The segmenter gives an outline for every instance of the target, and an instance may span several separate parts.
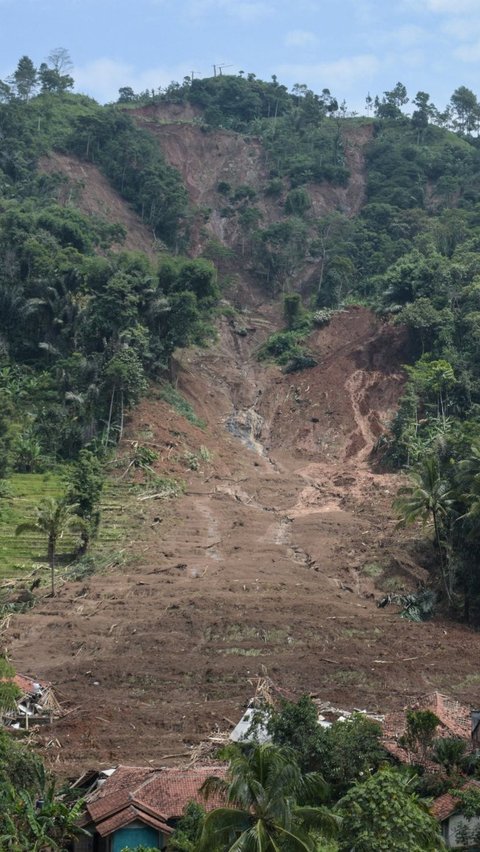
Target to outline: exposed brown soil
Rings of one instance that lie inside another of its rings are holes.
[[[168,162],[179,171],[188,192],[193,214],[190,223],[190,252],[198,255],[212,238],[231,248],[241,246],[244,239],[236,217],[224,216],[221,210],[230,203],[218,191],[219,182],[228,182],[233,189],[246,184],[258,193],[254,203],[262,215],[262,226],[266,227],[285,216],[284,204],[288,189],[288,180],[280,197],[272,198],[263,192],[270,178],[270,165],[267,152],[259,139],[220,129],[209,131],[194,122],[200,111],[190,105],[167,104],[128,110],[139,125],[155,136]],[[58,190],[58,199],[61,204],[72,204],[88,215],[94,215],[125,226],[126,240],[112,249],[141,250],[153,258],[162,247],[136,213],[111,186],[108,180],[94,164],[59,152],[51,152],[39,159],[39,172],[61,174],[65,180]],[[350,170],[350,177],[345,188],[327,183],[307,185],[312,204],[311,211],[312,221],[335,210],[352,217],[359,212],[365,199],[366,174],[363,150],[372,137],[373,124],[345,127],[342,132],[346,163]],[[315,272],[310,267],[309,278]]]
[[[441,617],[421,626],[401,620],[395,607],[378,609],[375,602],[387,591],[412,588],[429,578],[415,556],[414,540],[422,531],[398,531],[392,505],[401,477],[378,472],[370,463],[370,451],[393,415],[402,389],[406,344],[402,330],[383,324],[365,309],[353,308],[336,316],[328,327],[312,335],[310,345],[319,363],[314,369],[288,375],[258,362],[255,353],[266,336],[280,326],[279,306],[264,303],[244,275],[235,277],[235,304],[250,307],[241,320],[248,333],[242,337],[227,320],[221,321],[218,340],[207,350],[182,352],[173,365],[175,381],[206,423],[205,431],[194,426],[159,399],[156,387],[134,412],[121,452],[127,453],[132,439],[153,447],[158,453],[157,472],[186,480],[186,494],[175,501],[138,500],[129,507],[126,564],[81,582],[61,585],[57,599],[40,598],[36,608],[9,623],[8,652],[18,670],[52,681],[70,714],[40,735],[48,759],[63,773],[96,764],[158,762],[167,754],[183,754],[217,727],[238,719],[253,690],[251,680],[266,672],[293,696],[312,691],[346,708],[399,709],[418,694],[437,688],[467,702],[477,703],[479,635]],[[197,114],[175,107],[135,109],[136,119],[156,136],[169,162],[180,170],[195,208],[209,208],[209,217],[198,211],[191,229],[194,255],[213,237],[234,248],[242,247],[235,217],[222,217],[218,182],[263,188],[269,177],[269,162],[260,142],[221,130],[207,134],[193,122]],[[150,233],[94,166],[57,153],[41,161],[42,170],[67,175],[60,201],[126,226],[126,247],[156,253]],[[315,217],[337,209],[352,216],[363,206],[365,187],[364,148],[371,137],[371,126],[350,128],[344,142],[351,177],[346,187],[309,186]],[[263,226],[283,218],[283,198],[272,199],[260,192],[255,202],[263,214]],[[200,469],[189,470],[194,454]]]
[[[190,424],[153,395],[136,409],[125,444],[138,437],[159,451],[158,471],[187,479],[186,495],[169,503],[154,500],[139,502],[125,567],[81,582],[62,585],[56,600],[42,599],[36,608],[10,623],[9,653],[17,669],[55,682],[60,697],[73,711],[45,734],[46,754],[61,772],[93,764],[158,762],[168,754],[184,754],[217,726],[228,728],[226,719],[237,720],[253,690],[250,679],[267,672],[278,684],[296,695],[311,691],[346,708],[399,709],[418,694],[438,688],[467,703],[477,702],[479,634],[439,617],[421,626],[400,619],[395,607],[379,610],[375,603],[389,583],[412,588],[427,575],[412,555],[412,537],[422,533],[398,531],[391,503],[400,479],[392,474],[376,473],[369,464],[369,451],[394,410],[403,382],[404,339],[401,329],[384,325],[363,308],[351,308],[311,337],[320,364],[316,368],[289,376],[257,363],[255,350],[273,326],[271,308],[261,307],[244,321],[249,333],[241,338],[226,320],[222,322],[218,340],[209,350],[184,352],[174,366],[178,385],[208,424],[204,431]],[[196,472],[186,468],[184,455],[205,446],[212,455]],[[384,572],[375,580],[372,564]]]
[[[126,239],[122,244],[112,247],[118,250],[124,249],[142,251],[152,257],[158,249],[151,230],[143,224],[140,218],[112,187],[108,180],[95,165],[58,152],[52,152],[40,159],[38,166],[40,172],[61,174],[66,180],[59,190],[58,199],[60,204],[72,204],[86,214],[98,216],[112,223],[123,225],[126,230]]]
[[[231,247],[240,243],[243,238],[236,218],[222,216],[222,210],[229,203],[217,190],[219,182],[227,182],[233,189],[246,184],[259,194],[253,203],[262,215],[262,226],[265,227],[285,217],[284,203],[288,188],[288,181],[281,196],[275,199],[262,192],[270,178],[270,166],[268,154],[259,139],[220,129],[208,132],[198,124],[188,123],[189,113],[182,114],[183,121],[160,108],[146,108],[135,111],[134,116],[139,123],[156,137],[168,162],[180,172],[194,208],[208,209],[209,213],[206,222],[201,214],[192,228],[191,236],[195,251],[200,252],[211,237]],[[313,220],[335,210],[352,216],[359,212],[364,201],[366,180],[364,158],[364,148],[372,137],[372,125],[352,126],[343,131],[346,162],[352,175],[344,188],[327,183],[307,186],[312,202],[311,212]]]
[[[162,120],[152,122],[150,114],[146,120],[144,111],[138,111],[136,118],[147,129],[156,136],[167,159],[181,174],[193,204],[213,208],[225,205],[225,201],[217,192],[218,182],[226,181],[234,188],[247,184],[257,191],[268,183],[270,166],[267,152],[259,139],[219,129],[207,133],[200,125]],[[345,188],[327,184],[307,186],[312,199],[314,216],[321,216],[335,208],[351,215],[358,212],[364,200],[365,181],[364,162],[364,147],[372,139],[372,124],[349,128],[344,131],[345,158],[352,175]],[[278,200],[260,196],[255,203],[263,213],[266,223],[277,220],[283,213],[283,199]]]

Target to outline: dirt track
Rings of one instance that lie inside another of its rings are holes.
[[[16,668],[52,680],[73,712],[53,728],[61,748],[55,744],[46,752],[60,771],[99,763],[158,761],[167,754],[185,753],[215,727],[229,728],[225,719],[237,720],[253,689],[249,680],[265,672],[294,696],[310,690],[345,707],[399,708],[419,693],[439,689],[477,704],[479,635],[441,619],[421,626],[401,620],[394,608],[378,609],[375,603],[383,588],[413,587],[425,574],[408,552],[413,533],[398,532],[391,506],[399,477],[374,472],[369,465],[369,451],[393,413],[403,382],[404,339],[400,330],[383,325],[363,308],[350,309],[311,338],[320,366],[287,376],[258,364],[254,352],[271,326],[270,308],[260,308],[247,319],[248,335],[240,338],[225,319],[218,343],[208,351],[184,353],[176,368],[178,385],[208,424],[203,432],[154,399],[141,403],[130,426],[130,438],[144,433],[160,454],[159,471],[187,477],[186,495],[173,503],[143,502],[125,569],[62,588],[57,600],[45,600],[10,626],[9,651]],[[186,471],[181,454],[205,446],[212,455],[197,472]]]

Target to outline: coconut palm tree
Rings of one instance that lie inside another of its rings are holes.
[[[218,849],[234,852],[278,852],[286,847],[293,852],[309,852],[315,848],[314,840],[307,834],[310,828],[329,836],[336,834],[337,822],[324,806],[299,806],[298,801],[319,801],[326,796],[327,785],[319,773],[302,774],[292,750],[269,743],[257,746],[245,753],[239,753],[231,760],[227,781],[214,776],[205,782],[203,789],[207,798],[214,793],[225,798],[226,806],[214,809],[206,816],[197,852],[211,852]]]
[[[36,509],[36,520],[18,525],[15,531],[17,536],[25,532],[37,532],[47,536],[48,544],[48,559],[51,570],[51,596],[55,597],[55,566],[58,541],[69,531],[80,532],[85,529],[85,521],[76,514],[77,504],[68,504],[64,498],[57,499],[49,496]]]
[[[459,462],[456,471],[455,481],[458,487],[460,501],[464,504],[466,510],[461,519],[466,519],[468,532],[475,534],[478,529],[478,519],[480,516],[480,444],[477,442],[471,446],[470,451],[467,457]]]
[[[399,525],[408,525],[420,519],[425,527],[429,520],[433,522],[435,542],[438,550],[441,574],[447,598],[451,603],[452,591],[452,579],[449,575],[444,553],[444,543],[442,539],[442,528],[453,510],[455,502],[455,495],[448,481],[441,477],[437,458],[433,454],[424,458],[418,471],[412,473],[413,484],[400,489],[399,496],[394,504],[400,515]]]

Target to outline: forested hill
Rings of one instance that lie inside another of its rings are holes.
[[[467,602],[478,594],[476,517],[478,513],[480,370],[480,157],[478,135],[480,108],[474,92],[460,86],[442,112],[421,91],[410,101],[402,84],[367,102],[365,116],[355,116],[326,89],[319,95],[299,84],[290,92],[275,79],[264,83],[251,74],[184,81],[157,92],[136,93],[124,86],[116,104],[101,106],[86,96],[73,94],[66,55],[58,52],[38,69],[24,56],[9,80],[0,84],[0,401],[0,475],[41,470],[78,459],[82,449],[103,460],[122,434],[126,412],[145,392],[149,379],[164,376],[174,348],[211,340],[217,313],[241,311],[241,288],[246,279],[266,299],[285,299],[286,330],[268,341],[263,353],[294,371],[311,363],[302,342],[315,323],[327,322],[331,312],[353,303],[363,303],[411,329],[409,380],[400,410],[382,450],[385,463],[417,469],[418,487],[434,493],[434,513],[445,594],[451,601],[458,592]],[[51,152],[96,167],[152,235],[153,255],[121,251],[126,229],[107,215],[86,215],[81,205],[82,181],[73,182],[62,172],[39,166]],[[175,158],[183,176],[169,162],[168,128],[173,126],[187,156]],[[223,147],[227,152],[223,175],[213,166]],[[209,186],[201,204],[195,203],[192,187]],[[227,160],[234,145],[237,167]]]

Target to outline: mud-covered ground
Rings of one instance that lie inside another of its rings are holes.
[[[280,686],[296,695],[310,691],[345,708],[400,709],[417,694],[436,689],[477,705],[480,635],[440,617],[420,626],[400,619],[396,607],[378,609],[375,602],[387,591],[414,587],[428,576],[415,557],[414,540],[422,530],[398,531],[391,503],[401,479],[395,475],[376,472],[368,460],[371,447],[391,417],[402,388],[405,342],[401,330],[381,323],[364,309],[353,307],[311,337],[319,364],[313,369],[289,375],[258,363],[255,350],[277,321],[268,307],[244,317],[247,336],[239,336],[225,319],[218,340],[208,351],[185,352],[175,366],[176,382],[208,426],[203,430],[191,424],[153,394],[136,409],[124,446],[138,438],[158,451],[157,471],[186,478],[186,493],[176,501],[144,500],[131,515],[125,566],[61,587],[57,599],[43,598],[33,610],[9,623],[8,650],[17,670],[51,680],[70,713],[40,736],[49,746],[44,752],[61,773],[97,764],[159,762],[167,755],[184,755],[215,728],[228,729],[239,717],[253,691],[252,680],[266,673]],[[198,452],[200,469],[191,472],[185,464],[186,452]]]

